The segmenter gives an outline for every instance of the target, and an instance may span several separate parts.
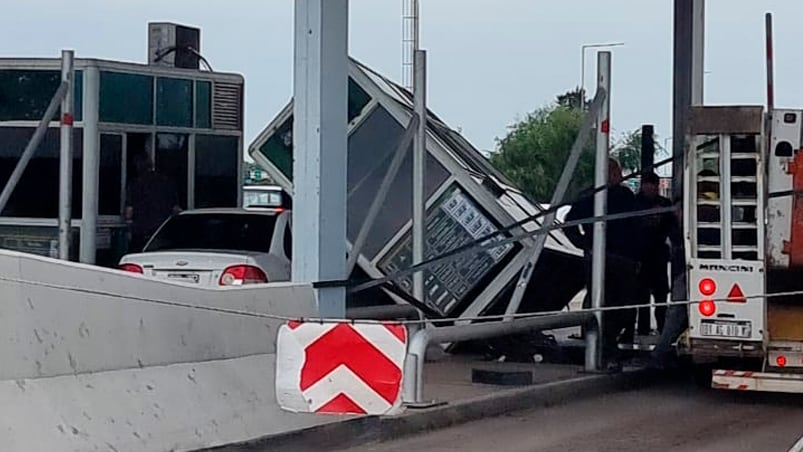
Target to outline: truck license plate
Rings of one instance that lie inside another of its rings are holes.
[[[701,324],[701,334],[704,336],[720,337],[739,338],[751,338],[751,326],[750,322],[736,322],[714,321],[703,321]]]

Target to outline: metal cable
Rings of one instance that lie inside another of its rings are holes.
[[[569,312],[564,309],[529,313],[516,313],[511,316],[503,314],[487,316],[463,317],[458,317],[435,319],[418,319],[381,321],[377,320],[309,318],[294,316],[283,316],[238,309],[216,307],[142,297],[122,295],[105,291],[13,278],[4,277],[0,276],[0,281],[33,286],[70,291],[78,293],[103,296],[124,302],[129,301],[152,304],[171,307],[255,318],[285,321],[297,321],[327,324],[334,323],[363,324],[387,324],[410,325],[433,324],[449,323],[453,322],[501,320],[506,317],[520,319],[559,315]],[[665,303],[627,305],[583,309],[570,312],[607,312],[661,306],[667,307],[696,305],[704,301],[727,302],[728,298],[707,298],[702,300],[669,301]],[[744,296],[746,300],[779,298],[783,297],[803,295],[803,290],[763,294]]]

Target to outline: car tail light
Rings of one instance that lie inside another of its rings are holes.
[[[260,268],[249,265],[237,265],[226,268],[223,272],[219,280],[219,285],[224,286],[229,286],[249,284],[265,283],[269,282],[267,276]]]
[[[705,296],[711,296],[715,293],[717,288],[716,283],[713,279],[709,278],[705,278],[699,281],[699,292]]]
[[[776,363],[778,367],[785,367],[787,364],[787,358],[783,355],[779,355],[776,359]]]
[[[143,274],[144,272],[142,267],[138,265],[129,263],[125,264],[121,264],[118,269],[128,272]]]
[[[714,315],[716,311],[716,305],[714,301],[710,300],[704,300],[699,303],[698,307],[699,311],[702,315],[706,317],[710,317]]]

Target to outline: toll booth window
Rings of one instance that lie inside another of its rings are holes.
[[[293,116],[290,116],[284,121],[263,145],[259,148],[259,152],[265,156],[271,163],[289,179],[292,180],[293,174],[293,159],[292,144]]]
[[[194,186],[195,196],[194,203],[196,208],[221,207],[233,207],[237,206],[239,158],[239,138],[227,136],[197,135],[195,147],[195,166],[194,171],[195,181]]]
[[[367,106],[371,99],[370,95],[361,88],[353,79],[349,77],[348,82],[348,121],[349,123],[361,114],[362,110]]]
[[[266,142],[259,147],[259,151],[290,180],[292,180],[293,174],[293,156],[292,149],[293,141],[292,137],[293,123],[293,116],[289,116],[270,136]],[[372,99],[370,95],[356,83],[353,79],[349,77],[348,82],[348,103],[347,120],[350,123],[359,116],[368,105]]]
[[[122,158],[123,136],[114,134],[101,134],[100,139],[100,162],[98,200],[98,213],[101,215],[116,216],[121,214],[122,210]]]
[[[182,209],[187,209],[188,205],[188,159],[189,139],[187,135],[183,134],[156,134],[155,167],[158,172],[167,177],[174,183],[177,189],[179,197],[179,204]]]
[[[0,70],[0,121],[37,121],[42,118],[53,96],[56,92],[61,82],[61,74],[57,71],[29,70]],[[75,71],[75,108],[74,115],[77,121],[82,119],[82,71]]]
[[[211,83],[204,81],[196,81],[195,86],[195,96],[196,100],[195,111],[195,127],[200,128],[207,129],[211,128]]]
[[[171,78],[157,78],[157,106],[156,113],[158,125],[181,127],[192,127],[193,123],[193,96],[192,81],[183,79]]]
[[[59,202],[59,167],[60,133],[58,128],[49,128],[46,133],[42,142],[31,160],[12,194],[2,215],[8,217],[41,218],[57,218]],[[18,162],[35,129],[31,127],[0,127],[0,184],[5,185]],[[81,217],[82,171],[82,129],[76,128],[74,132],[74,148],[73,171],[72,214],[75,219]]]
[[[148,125],[153,124],[153,77],[143,75],[101,71],[100,76],[100,100],[99,113],[101,122],[114,123]]]

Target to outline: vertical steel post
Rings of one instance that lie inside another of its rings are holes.
[[[774,107],[774,71],[773,52],[774,48],[773,41],[773,25],[771,13],[766,13],[765,18],[765,24],[766,66],[766,87],[767,109],[767,123],[771,125]],[[767,143],[772,143],[771,138],[771,127],[766,127],[767,133]]]
[[[68,88],[61,105],[60,148],[59,199],[59,259],[69,260],[70,256],[71,222],[72,195],[73,149],[74,73],[74,52],[70,50],[62,50],[62,82],[67,82]]]
[[[606,221],[595,222],[593,230],[591,302],[597,325],[596,329],[589,329],[586,335],[586,370],[592,371],[600,369],[602,361],[602,349],[601,342],[604,330],[603,316],[599,309],[604,306],[605,291]],[[607,93],[597,119],[595,169],[595,187],[608,186],[608,166],[610,139],[611,57],[611,51],[598,52],[597,73],[598,89]],[[594,202],[594,217],[606,216],[607,210],[607,189],[596,192]]]
[[[414,90],[414,109],[419,119],[417,132],[414,143],[413,164],[413,208],[412,231],[412,256],[414,266],[424,261],[425,252],[425,218],[426,202],[424,189],[426,152],[426,129],[427,122],[426,95],[426,51],[417,49],[415,53],[414,66],[415,75]],[[413,296],[419,300],[425,302],[424,279],[424,271],[419,271],[413,274]]]
[[[99,90],[100,78],[98,66],[89,66],[84,71],[83,84],[83,126],[82,208],[80,238],[80,262],[94,264],[96,260],[96,249],[98,208],[100,156],[99,113]]]
[[[691,89],[691,105],[696,106],[702,106],[704,103],[704,87],[705,65],[705,0],[692,0],[692,28],[691,32],[692,44],[692,65],[691,70],[692,74]]]
[[[654,130],[654,126],[645,124],[641,129],[641,175],[649,171],[654,171],[655,155]]]
[[[296,0],[294,14],[294,163],[294,198],[292,279],[296,282],[309,283],[324,280],[341,280],[347,278],[346,269],[347,116],[348,44],[348,0]],[[345,318],[345,287],[328,287],[315,289],[321,317]]]

